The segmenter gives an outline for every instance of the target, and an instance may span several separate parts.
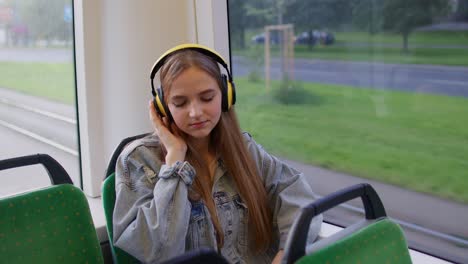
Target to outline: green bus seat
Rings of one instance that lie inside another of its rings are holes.
[[[111,250],[113,261],[115,264],[122,263],[128,264],[136,263],[140,263],[138,260],[126,252],[117,247],[114,246],[113,239],[113,214],[116,196],[115,191],[115,168],[117,160],[120,154],[127,144],[135,140],[143,137],[149,135],[149,132],[144,134],[136,135],[137,136],[128,137],[122,140],[113,152],[111,158],[107,167],[106,172],[105,178],[102,187],[102,198],[104,210],[106,221],[106,227],[108,235],[110,248]]]
[[[114,262],[115,264],[122,263],[140,263],[137,259],[127,253],[119,248],[114,246],[113,241],[113,214],[116,194],[115,193],[115,176],[112,172],[104,181],[102,188],[102,198],[104,210],[106,221],[106,225],[109,241],[109,243]]]
[[[288,237],[285,249],[285,263],[305,264],[310,263],[335,263],[339,264],[352,263],[368,264],[373,263],[412,263],[403,231],[399,225],[387,217],[382,203],[374,189],[368,184],[358,184],[324,197],[303,208],[296,219]],[[306,238],[311,219],[315,216],[342,203],[358,197],[362,198],[366,215],[366,219],[352,225],[328,237],[314,243],[306,249]]]
[[[72,181],[61,165],[48,155],[38,154],[0,161],[0,170],[35,164],[41,164],[45,166],[49,174],[51,181],[55,185],[32,191],[7,197],[0,199],[0,263],[19,263],[66,263],[70,264],[95,263],[104,263],[99,242],[86,197],[80,189],[72,185]]]

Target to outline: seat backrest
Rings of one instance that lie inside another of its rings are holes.
[[[142,134],[126,138],[121,141],[114,151],[107,167],[105,178],[102,188],[102,198],[106,221],[106,225],[109,241],[109,243],[114,263],[116,264],[121,263],[140,263],[137,259],[132,256],[119,248],[114,246],[113,241],[113,214],[115,203],[115,168],[118,157],[125,147],[127,145],[131,142],[135,140],[149,135],[149,133],[144,133],[146,134]]]
[[[19,157],[0,161],[0,170],[8,169],[37,164],[42,164],[48,172],[51,182],[56,185],[0,199],[0,263],[104,263],[99,242],[87,200],[83,192],[73,185],[69,175],[58,162],[47,154],[37,154],[28,156]]]
[[[134,136],[128,137],[123,139],[114,150],[109,162],[105,173],[105,178],[109,177],[109,176],[115,172],[115,168],[117,160],[120,154],[126,146],[127,145],[133,141],[140,138],[150,135],[150,133],[143,133],[145,134],[141,134]]]
[[[103,259],[100,246],[91,215],[87,200],[81,190],[70,184],[61,184],[22,194],[5,198],[0,201],[0,244],[2,252],[0,262],[6,263],[103,263]]]
[[[106,226],[109,240],[109,244],[112,252],[113,260],[115,264],[120,263],[140,263],[137,259],[117,247],[114,246],[113,241],[113,214],[116,196],[115,191],[115,174],[113,173],[105,179],[102,188],[102,197],[105,216],[107,224]]]
[[[316,247],[311,247],[309,254],[302,257],[294,263],[300,264],[315,263],[359,263],[363,264],[384,263],[411,263],[407,245],[402,229],[399,225],[387,218],[384,218],[377,221],[363,225],[358,229],[346,236],[329,237],[318,242]]]
[[[408,247],[401,227],[387,217],[382,202],[373,188],[368,184],[357,184],[324,197],[302,208],[294,222],[286,243],[285,250],[284,263],[363,263],[411,263]],[[367,219],[347,227],[340,231],[311,245],[306,254],[306,240],[308,231],[312,218],[340,204],[358,197],[362,198]]]

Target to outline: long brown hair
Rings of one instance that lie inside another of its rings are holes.
[[[253,229],[250,232],[255,251],[259,252],[267,249],[271,243],[272,217],[271,211],[268,205],[266,190],[260,177],[256,165],[246,147],[234,109],[232,106],[228,112],[222,112],[220,120],[210,134],[210,147],[224,163],[226,169],[233,178],[241,197],[248,207],[249,227]],[[221,88],[221,74],[219,66],[215,60],[194,50],[180,50],[170,56],[160,70],[160,79],[164,91],[166,104],[172,82],[184,71],[191,67],[196,67],[212,76]],[[208,164],[204,161],[190,141],[186,140],[188,148],[186,156],[186,160],[194,167],[197,173],[193,186],[194,190],[203,198],[211,216],[217,235],[218,247],[222,247],[224,235],[216,213],[215,204],[212,195],[213,183],[210,178]],[[173,123],[170,128],[187,140],[188,136]]]

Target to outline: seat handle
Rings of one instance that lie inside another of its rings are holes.
[[[73,183],[69,175],[63,167],[55,159],[50,156],[46,154],[32,154],[34,155],[23,156],[2,160],[0,160],[0,170],[4,170],[14,168],[26,166],[38,164],[42,164],[45,168],[49,176],[50,180],[53,185],[64,184],[73,184]]]
[[[366,219],[375,219],[387,216],[381,200],[371,185],[366,183],[361,183],[343,189],[321,198],[302,208],[301,209],[291,228],[286,245],[290,245],[285,255],[286,259],[286,263],[293,263],[301,257],[305,255],[305,249],[307,240],[308,232],[312,218],[330,209],[343,203],[359,197],[361,198],[364,205]]]

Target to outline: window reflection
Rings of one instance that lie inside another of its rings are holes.
[[[463,121],[468,115],[468,1],[442,1],[306,0],[291,1],[261,0],[257,1],[229,1],[229,14],[232,63],[239,99],[243,106],[237,109],[244,129],[256,136],[265,147],[304,171],[317,193],[324,195],[357,182],[371,182],[382,196],[389,215],[402,221],[411,245],[444,256],[455,256],[468,262],[463,252],[463,245],[468,245],[468,232],[459,219],[468,219],[467,169],[468,124]],[[331,212],[325,219],[346,226],[354,221],[349,210]],[[269,30],[289,25],[294,28],[294,37],[281,30]],[[293,45],[293,62],[290,66],[288,47]],[[361,206],[358,201],[350,204],[355,208]],[[447,234],[451,239],[441,239]]]
[[[43,0],[0,0],[0,135],[2,143],[0,150],[0,159],[4,159],[38,153],[46,153],[60,162],[68,172],[76,185],[80,186],[75,98],[75,90],[73,49],[72,0],[47,1]],[[32,166],[16,170],[2,171],[2,184],[0,188],[0,196],[24,191],[42,186],[50,185],[48,177],[40,166]]]

